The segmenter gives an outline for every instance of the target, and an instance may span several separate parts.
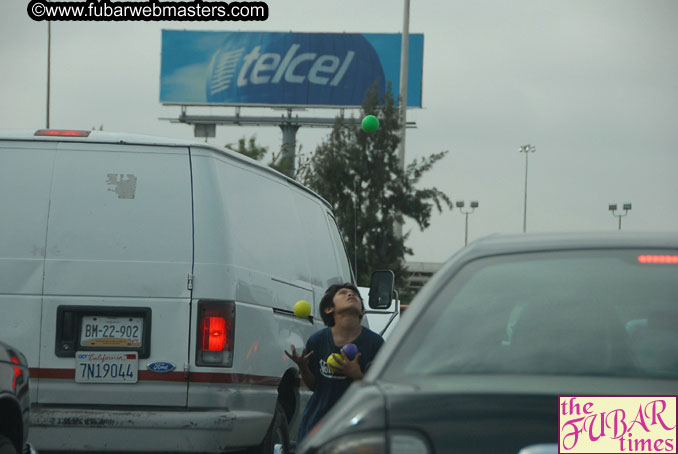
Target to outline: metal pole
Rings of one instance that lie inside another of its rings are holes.
[[[524,198],[524,214],[523,231],[525,234],[526,230],[526,217],[527,197],[527,193],[528,171],[528,157],[529,151],[528,149],[525,153],[526,158],[525,175],[525,182],[524,189],[525,187]]]
[[[47,60],[47,82],[46,105],[46,128],[49,129],[50,127],[50,82],[51,74],[50,76],[51,66],[51,21],[48,21],[48,37]]]
[[[405,158],[406,126],[407,92],[408,78],[409,42],[409,20],[410,0],[404,0],[403,28],[401,46],[401,60],[400,83],[400,103],[401,133],[398,154],[400,168],[404,170]],[[401,238],[403,225],[396,221],[394,228],[394,232],[397,238]]]
[[[407,98],[408,76],[409,42],[409,18],[410,0],[404,0],[404,17],[402,38],[400,82],[400,99],[401,131],[401,140],[399,144],[399,151],[398,156],[401,169],[404,169],[405,142],[406,136]]]
[[[469,213],[467,211],[466,215],[466,219],[465,236],[465,246],[467,245],[468,235],[468,217]]]
[[[621,230],[621,224],[622,216],[618,216],[619,221],[619,225],[618,230]]]

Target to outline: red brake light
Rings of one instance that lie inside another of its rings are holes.
[[[639,262],[645,264],[678,264],[678,256],[674,255],[641,255],[637,257]]]
[[[60,130],[46,129],[42,129],[35,132],[34,136],[55,136],[78,137],[88,137],[91,131],[85,130]]]
[[[203,333],[202,351],[222,351],[226,343],[226,320],[222,317],[207,317],[203,319],[202,327]]]
[[[233,302],[210,300],[212,301],[198,301],[198,320],[196,362],[197,366],[231,367],[233,361],[235,318],[235,306]]]

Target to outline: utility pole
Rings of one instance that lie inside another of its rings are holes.
[[[525,161],[525,169],[524,202],[524,211],[523,230],[524,234],[526,231],[526,223],[527,201],[527,193],[528,171],[528,156],[530,152],[536,152],[536,147],[528,144],[523,146],[519,150],[519,152],[524,152],[526,160]]]
[[[404,170],[405,162],[405,145],[406,139],[407,107],[408,64],[409,58],[409,22],[410,0],[404,0],[403,27],[401,46],[401,60],[400,83],[400,98],[399,102],[401,126],[401,133],[398,154],[400,168]],[[402,231],[403,225],[396,221],[394,228],[394,233],[397,238],[402,238]]]
[[[46,104],[46,129],[50,129],[50,98],[51,60],[51,21],[48,20],[47,23],[48,27],[47,48],[47,81]]]

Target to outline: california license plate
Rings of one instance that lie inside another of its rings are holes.
[[[107,316],[83,316],[81,324],[80,346],[85,347],[101,347],[105,348],[116,347],[140,347],[142,342],[143,334],[143,317],[137,317],[121,316],[117,317]]]
[[[81,351],[76,353],[75,358],[75,381],[79,383],[136,383],[138,380],[138,352],[93,352]]]

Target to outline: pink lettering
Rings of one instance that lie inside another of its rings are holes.
[[[628,427],[628,431],[632,430],[636,424],[639,424],[646,432],[650,432],[644,419],[642,406],[640,406],[636,415],[636,417],[632,422],[629,428]]]
[[[584,425],[585,431],[588,431],[589,435],[589,439],[592,441],[596,441],[601,437],[605,436],[605,412],[600,412],[602,413],[592,415],[586,418]],[[594,425],[599,415],[599,426],[598,435],[594,435]],[[587,428],[586,423],[589,423]]]
[[[672,430],[676,428],[676,425],[669,427],[666,425],[661,416],[661,414],[666,410],[667,406],[666,401],[662,400],[656,400],[648,403],[645,407],[645,415],[649,418],[648,411],[648,407],[652,406],[652,418],[651,425],[656,425],[658,420],[662,427],[666,430]],[[662,407],[660,411],[657,411],[657,404],[661,404]]]
[[[618,409],[612,411],[608,413],[605,419],[605,423],[608,428],[613,428],[613,436],[610,438],[617,439],[623,437],[627,431],[627,427],[625,421],[625,413],[623,409]],[[609,420],[612,416],[613,420],[611,425]],[[621,431],[619,430],[621,425]]]
[[[576,424],[584,420],[584,417],[580,417],[566,422],[561,430],[561,433],[567,429],[571,431],[565,435],[562,439],[563,447],[568,450],[573,449],[576,445],[579,439],[579,435],[585,427],[578,427]],[[570,443],[568,440],[572,439],[573,436],[574,440]]]

